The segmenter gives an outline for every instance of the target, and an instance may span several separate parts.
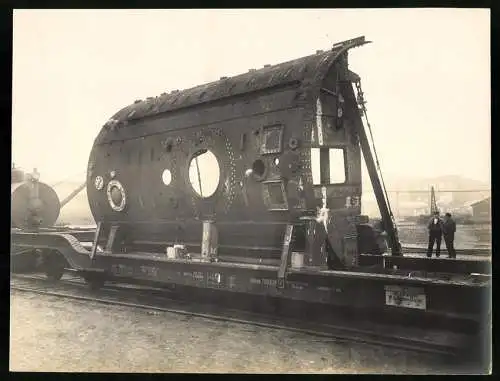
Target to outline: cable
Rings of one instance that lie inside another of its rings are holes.
[[[376,166],[380,176],[381,183],[387,203],[389,210],[390,215],[394,222],[394,217],[391,206],[389,202],[387,191],[380,166],[373,135],[370,122],[367,115],[367,111],[365,105],[364,96],[363,92],[361,88],[361,80],[358,80],[357,86],[358,94],[362,101],[361,104],[362,109],[368,128],[373,148],[375,159]]]

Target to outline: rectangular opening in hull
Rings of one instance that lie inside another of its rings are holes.
[[[311,168],[314,185],[321,185],[344,184],[346,181],[346,173],[347,171],[345,159],[345,148],[311,148]]]

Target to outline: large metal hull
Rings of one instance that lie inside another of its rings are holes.
[[[361,213],[361,153],[358,134],[352,119],[359,116],[354,106],[344,111],[344,98],[352,97],[352,89],[346,86],[352,79],[347,66],[346,50],[335,49],[215,82],[141,101],[127,107],[115,114],[104,126],[96,139],[90,155],[87,177],[87,192],[92,213],[96,222],[119,226],[127,237],[122,246],[128,250],[164,251],[168,245],[180,243],[195,251],[201,248],[202,221],[215,221],[218,233],[220,254],[267,259],[280,254],[287,223],[312,214],[315,218],[321,208],[325,213],[325,224],[332,249],[338,257],[344,258],[344,241],[356,241],[357,233],[354,219]],[[203,179],[192,176],[193,164],[205,150],[214,155],[217,165],[209,168]],[[213,179],[215,187],[209,192],[202,182]]]

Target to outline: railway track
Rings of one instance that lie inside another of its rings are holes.
[[[306,322],[293,318],[218,307],[210,304],[201,304],[175,298],[173,293],[165,289],[114,283],[107,284],[98,291],[92,291],[80,277],[68,273],[58,282],[52,282],[37,274],[23,275],[11,274],[11,291],[33,293],[79,301],[134,308],[143,310],[149,313],[170,313],[199,318],[287,331],[309,335],[317,340],[343,342],[381,346],[406,351],[445,356],[451,358],[458,355],[457,347],[462,335],[445,332],[403,327],[389,326],[384,327],[379,324],[368,323],[352,325],[340,320],[328,323],[312,321]]]
[[[492,247],[482,247],[480,248],[456,248],[455,250],[458,257],[466,257],[464,258],[472,257],[481,258],[486,257],[490,257],[492,253]],[[402,249],[405,254],[418,254],[424,257],[427,249],[426,245],[415,245],[403,244]],[[441,254],[443,257],[447,257],[448,253],[445,247],[442,247]]]

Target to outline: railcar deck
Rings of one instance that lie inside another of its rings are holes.
[[[52,233],[35,233],[17,232],[12,235],[12,245],[24,248],[45,248],[59,251],[74,269],[85,273],[96,272],[108,277],[127,279],[131,281],[149,281],[197,288],[267,296],[344,306],[371,308],[399,307],[425,311],[434,310],[445,313],[482,314],[491,285],[491,263],[486,259],[479,260],[465,259],[438,259],[413,256],[403,257],[362,255],[360,261],[363,266],[350,270],[331,270],[321,267],[304,266],[295,269],[286,258],[287,263],[279,266],[271,265],[222,262],[211,262],[199,257],[170,259],[165,254],[144,252],[124,253],[96,252],[94,256],[72,234]]]

